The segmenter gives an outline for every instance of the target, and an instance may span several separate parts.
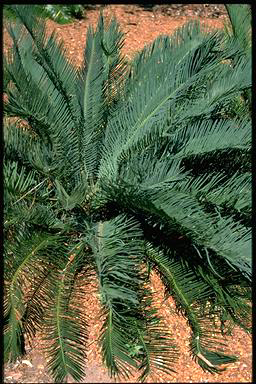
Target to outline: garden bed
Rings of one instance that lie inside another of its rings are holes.
[[[241,358],[238,362],[228,365],[228,369],[220,375],[206,373],[193,361],[189,352],[189,336],[190,330],[185,319],[179,316],[174,312],[175,306],[173,299],[164,300],[164,288],[156,273],[152,273],[151,280],[152,289],[156,292],[154,299],[154,304],[159,310],[159,314],[163,316],[166,327],[172,331],[174,338],[180,349],[180,358],[175,367],[177,373],[170,376],[155,372],[150,375],[147,382],[252,382],[252,338],[236,326],[233,335],[225,337],[230,351]],[[175,29],[191,19],[199,17],[205,23],[211,27],[221,28],[226,17],[224,5],[204,4],[171,4],[163,6],[156,6],[146,9],[141,6],[133,5],[110,5],[105,7],[104,14],[108,16],[115,15],[125,35],[125,42],[122,53],[129,59],[146,44],[151,42],[161,34],[171,34]],[[107,375],[107,369],[102,366],[100,349],[97,343],[101,326],[99,300],[97,294],[97,287],[92,285],[90,293],[82,305],[89,316],[89,324],[88,359],[86,376],[83,382],[116,382]],[[42,343],[39,334],[33,341],[32,348],[27,349],[28,354],[19,363],[7,365],[5,371],[5,383],[31,383],[54,382],[47,371],[46,360],[41,350]],[[49,19],[47,23],[47,32],[52,32],[55,28],[59,35],[64,41],[68,56],[72,59],[77,66],[81,65],[83,56],[83,49],[85,45],[87,29],[90,23],[95,27],[97,22],[100,5],[94,9],[86,10],[86,18],[67,25],[59,25]],[[5,48],[11,43],[4,29],[4,44]],[[126,382],[136,382],[137,375]],[[69,379],[70,383],[75,381]]]

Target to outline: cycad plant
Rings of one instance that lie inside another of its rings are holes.
[[[14,361],[25,352],[25,339],[31,339],[39,329],[45,335],[49,368],[56,382],[63,382],[70,375],[79,382],[85,374],[88,327],[81,301],[91,279],[97,276],[103,321],[100,337],[103,360],[112,375],[126,377],[137,370],[143,382],[153,368],[172,373],[178,356],[175,335],[166,330],[152,302],[152,293],[149,283],[150,270],[154,269],[161,277],[168,294],[174,297],[178,311],[186,318],[191,329],[190,347],[192,356],[205,371],[220,372],[224,364],[235,361],[236,357],[225,354],[221,336],[235,324],[250,333],[251,258],[250,254],[251,182],[250,156],[251,134],[250,114],[245,106],[236,117],[228,115],[228,106],[232,100],[251,88],[251,57],[242,55],[233,67],[228,62],[239,51],[236,44],[227,44],[227,35],[222,31],[212,31],[202,27],[199,22],[190,22],[170,36],[161,36],[136,55],[128,64],[120,54],[124,39],[116,20],[108,22],[100,15],[96,30],[88,28],[82,68],[77,68],[67,59],[63,45],[53,33],[47,38],[44,21],[37,18],[32,5],[12,5],[17,21],[7,28],[14,44],[4,59],[4,216],[4,344],[6,361]]]

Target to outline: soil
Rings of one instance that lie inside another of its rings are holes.
[[[158,276],[152,272],[151,279],[151,286],[155,293],[154,302],[164,320],[165,326],[172,331],[174,338],[180,349],[180,357],[178,362],[175,366],[176,373],[169,375],[160,373],[153,370],[146,382],[252,382],[252,338],[236,326],[232,336],[226,336],[226,341],[231,354],[235,354],[239,357],[239,361],[228,365],[228,369],[219,375],[204,372],[192,359],[189,350],[189,342],[190,330],[185,319],[175,313],[175,305],[171,297],[164,301],[164,288]],[[182,25],[187,21],[199,17],[202,22],[214,28],[222,28],[227,15],[223,4],[168,4],[164,5],[147,6],[133,5],[108,5],[104,7],[104,13],[107,17],[112,15],[116,17],[126,35],[123,50],[124,55],[129,59],[146,44],[150,43],[161,34],[172,34],[174,30]],[[109,378],[107,370],[102,364],[100,348],[97,342],[101,326],[100,311],[100,306],[95,283],[85,301],[81,303],[89,317],[89,334],[86,375],[83,381],[85,383],[106,383],[115,382],[114,378]],[[27,355],[14,364],[6,364],[4,374],[4,383],[53,383],[53,379],[47,371],[47,360],[42,351],[42,340],[39,333],[32,342],[32,346],[27,348]],[[86,10],[86,18],[67,25],[59,25],[48,19],[46,28],[49,33],[55,28],[59,36],[63,39],[67,54],[77,66],[81,65],[87,29],[90,24],[96,27],[100,6],[94,6]],[[4,52],[11,43],[4,27]],[[133,376],[125,382],[137,382],[137,376]],[[74,383],[71,377],[67,382]]]

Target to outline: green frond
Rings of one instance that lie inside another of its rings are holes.
[[[14,362],[16,361],[16,359],[25,354],[25,350],[24,333],[21,321],[21,315],[24,310],[22,303],[22,292],[19,286],[11,286],[11,284],[9,288],[7,283],[5,289],[5,295],[8,295],[8,288],[10,293],[10,298],[4,302],[4,355],[5,361]]]
[[[135,359],[129,356],[130,351],[130,347],[134,342],[133,338],[131,334],[133,330],[131,321],[125,321],[124,316],[120,317],[110,308],[106,316],[106,319],[102,327],[101,340],[103,359],[104,362],[108,368],[110,376],[114,376],[118,375],[124,377],[129,377],[137,366]],[[129,332],[126,331],[129,329]]]
[[[141,52],[137,53],[133,59],[131,65],[131,78],[138,81],[142,78],[152,75],[152,65],[158,64],[155,69],[159,78],[166,75],[166,73],[162,71],[164,67],[168,70],[168,66],[162,64],[171,60],[172,60],[179,64],[192,52],[199,48],[201,44],[205,43],[209,36],[214,37],[216,44],[219,38],[217,33],[215,31],[211,31],[207,26],[201,24],[195,20],[184,24],[182,27],[177,28],[171,36],[160,36],[155,39],[153,43],[146,45]],[[136,82],[133,80],[133,86],[136,86]]]
[[[170,293],[174,296],[178,308],[187,318],[192,331],[191,342],[191,352],[202,368],[211,372],[219,372],[221,369],[217,366],[236,361],[237,357],[225,355],[220,348],[223,344],[220,339],[218,331],[214,329],[214,325],[211,319],[212,313],[205,310],[201,313],[200,308],[204,302],[206,304],[213,294],[211,287],[203,280],[199,278],[187,264],[179,260],[172,260],[162,252],[156,251],[149,244],[147,253],[149,257],[154,263],[159,271],[163,274],[165,283]]]
[[[219,309],[219,318],[221,322],[221,331],[223,332],[227,321],[232,322],[242,328],[245,332],[252,333],[252,321],[251,306],[247,303],[250,299],[250,285],[243,280],[239,274],[230,272],[230,270],[222,271],[222,279],[218,279],[217,276],[207,272],[200,264],[196,268],[196,274],[200,276],[212,289],[214,292],[215,297],[212,301],[212,305]]]
[[[47,309],[44,320],[44,331],[46,336],[44,338],[48,342],[45,351],[48,358],[48,367],[54,378],[55,382],[63,382],[69,374],[77,381],[81,381],[84,375],[84,368],[86,361],[86,356],[85,347],[88,337],[87,324],[87,320],[80,307],[80,303],[84,298],[84,290],[82,286],[75,282],[75,275],[79,264],[79,257],[75,251],[75,257],[59,264],[58,274],[52,279],[51,292],[51,301]]]
[[[228,179],[225,173],[214,172],[204,175],[193,177],[189,177],[176,183],[176,187],[181,191],[188,191],[200,202],[204,204],[213,204],[217,212],[222,211],[227,207],[231,208],[231,213],[236,211],[239,212],[251,212],[252,197],[251,178],[251,174],[248,172],[241,174],[236,173]]]
[[[18,162],[9,162],[4,164],[4,179],[5,197],[9,197],[12,201],[14,196],[17,200],[23,196],[26,193],[33,187],[34,187],[36,183],[35,176],[35,172],[31,171],[26,174],[25,168],[21,167],[20,171],[18,171]]]
[[[137,223],[133,220],[129,220],[124,216],[120,216],[110,221],[104,222],[100,222],[95,230],[97,238],[96,242],[91,244],[95,256],[96,268],[99,280],[99,290],[106,319],[103,326],[101,339],[104,361],[109,369],[111,375],[119,374],[126,376],[130,372],[127,366],[136,367],[136,363],[129,355],[128,345],[133,343],[134,331],[133,319],[139,307],[139,299],[137,290],[142,282],[140,274],[140,256],[142,253],[142,245],[140,241],[141,232]]]
[[[47,183],[48,179],[38,180],[38,176],[34,170],[29,170],[23,166],[18,166],[18,162],[5,162],[4,167],[4,185],[5,189],[4,200],[4,207],[5,215],[4,228],[6,232],[13,232],[15,228],[17,229],[26,222],[30,227],[35,226],[40,227],[45,230],[54,229],[67,229],[67,226],[57,217],[57,213],[52,207],[48,205],[44,196],[48,195]]]
[[[173,371],[172,364],[177,360],[177,352],[169,333],[159,324],[159,320],[155,315],[155,310],[148,309],[150,298],[148,290],[143,287],[143,270],[141,264],[143,247],[140,241],[141,233],[136,222],[122,215],[113,220],[98,224],[98,243],[94,251],[96,259],[97,271],[99,277],[101,301],[103,305],[105,320],[102,330],[101,340],[104,360],[109,369],[111,375],[130,376],[130,367],[142,370],[141,379],[145,379],[153,366],[165,372]]]
[[[142,190],[137,186],[119,181],[116,186],[112,185],[106,188],[106,192],[111,195],[118,205],[134,214],[140,209],[141,214],[146,215],[153,215],[154,221],[153,226],[167,224],[168,227],[186,237],[196,245],[197,244],[211,251],[210,253],[217,254],[222,257],[224,261],[236,269],[238,268],[248,279],[251,279],[251,261],[250,238],[251,236],[250,229],[241,224],[236,222],[231,216],[227,218],[220,216],[218,212],[211,213],[207,212],[203,204],[197,200],[191,191],[185,189],[179,188],[179,183],[174,183],[164,189],[154,190],[146,189]],[[208,258],[206,251],[203,257]]]
[[[86,193],[88,193],[88,187],[87,178],[83,177],[83,173],[81,176],[80,183],[76,185],[69,195],[64,188],[59,182],[57,178],[54,181],[56,187],[57,195],[64,209],[68,210],[72,210],[75,206],[79,205],[84,201],[86,197]]]
[[[34,278],[37,277],[39,278],[45,274],[49,265],[45,259],[43,267],[39,260],[47,249],[56,242],[56,238],[47,234],[36,234],[29,238],[22,236],[17,239],[15,243],[9,241],[8,248],[6,249],[4,262],[5,266],[4,274],[5,280],[5,302],[4,307],[5,327],[4,331],[5,347],[5,356],[8,361],[14,361],[20,354],[24,353],[21,342],[24,337],[24,327],[22,319],[26,309],[24,302],[24,289],[27,284],[32,284]]]
[[[206,37],[198,49],[200,53],[193,50],[184,58],[187,69],[186,75],[184,75],[184,71],[180,72],[180,66],[173,60],[168,60],[168,66],[166,66],[158,50],[159,60],[159,67],[157,62],[152,64],[150,77],[146,77],[142,75],[140,79],[136,79],[136,86],[128,98],[127,102],[121,106],[118,115],[109,120],[106,130],[102,167],[106,167],[106,163],[112,162],[112,167],[116,169],[120,160],[127,157],[130,152],[143,148],[153,142],[165,132],[167,127],[170,111],[180,98],[186,94],[190,86],[198,81],[200,82],[203,76],[218,65],[218,59],[214,57],[203,66],[199,63],[197,68],[196,65],[195,56],[201,55],[203,61],[208,50],[213,45],[217,43],[214,37]],[[162,76],[158,75],[159,70],[162,70]]]
[[[103,38],[101,42],[103,53],[105,80],[104,91],[107,102],[111,109],[115,109],[115,105],[122,96],[124,90],[123,85],[127,75],[127,64],[121,52],[121,50],[124,44],[124,34],[121,30],[115,18],[113,18],[106,27],[104,31]]]
[[[233,207],[235,210],[240,211],[246,209],[251,209],[252,201],[252,183],[251,174],[247,172],[247,173],[239,175],[236,174],[224,183],[213,190],[209,194],[209,200],[214,203],[220,205],[225,205],[229,207]]]
[[[49,176],[52,171],[56,170],[56,163],[54,166],[52,162],[51,146],[47,143],[46,143],[38,137],[36,137],[30,129],[22,129],[19,120],[15,124],[8,122],[4,125],[4,140],[5,158],[9,160],[18,161],[28,168],[38,170],[36,171],[41,173],[41,174]]]
[[[136,86],[128,98],[127,102],[120,106],[120,113],[109,120],[106,131],[102,165],[102,169],[108,167],[113,169],[112,173],[118,173],[118,163],[136,151],[140,151],[174,131],[178,125],[183,125],[187,118],[193,115],[209,114],[220,98],[224,103],[225,97],[230,98],[234,94],[251,85],[249,63],[243,61],[233,70],[220,64],[221,58],[217,55],[210,55],[211,49],[219,49],[218,40],[214,35],[204,39],[200,46],[188,53],[184,58],[184,67],[181,72],[181,64],[177,64],[173,59],[168,59],[168,67],[158,52],[159,62],[152,64],[150,77],[142,76],[136,79]],[[205,87],[206,79],[211,77],[214,72],[215,81],[210,81],[208,90],[204,90],[206,100],[198,102],[193,100],[187,105],[187,94],[193,89],[199,94],[197,87]],[[158,74],[162,66],[162,75]],[[209,101],[209,109],[207,105],[207,97]],[[224,81],[219,80],[223,75]],[[208,60],[205,64],[204,58]],[[218,75],[220,70],[222,76]],[[201,110],[204,105],[204,111]],[[200,113],[197,108],[201,109]]]
[[[197,277],[192,269],[189,269],[185,262],[179,261],[172,259],[166,255],[161,251],[155,250],[151,244],[147,242],[146,247],[147,255],[151,261],[155,264],[159,271],[161,271],[166,280],[175,292],[177,303],[181,305],[184,303],[188,308],[193,302],[198,301],[198,302],[209,299],[211,296],[212,291],[210,287],[203,281]]]
[[[248,172],[240,174],[236,171],[232,177],[227,177],[226,172],[212,172],[214,173],[206,172],[208,173],[198,176],[187,176],[182,180],[181,178],[174,186],[180,191],[191,193],[194,198],[204,206],[206,210],[210,207],[212,212],[218,212],[216,214],[230,217],[236,215],[237,220],[246,219],[250,217],[251,213],[252,196],[251,185],[251,174]]]
[[[81,71],[81,88],[83,117],[84,121],[81,135],[82,155],[83,162],[85,163],[91,178],[95,175],[100,154],[101,142],[101,137],[103,133],[104,114],[106,109],[105,105],[104,94],[105,67],[104,65],[102,43],[104,28],[103,18],[100,16],[96,32],[93,31],[92,27],[88,28],[86,40],[86,47],[84,53],[84,60],[83,67]]]
[[[18,116],[24,119],[31,119],[32,114],[34,119],[40,127],[35,127],[37,133],[42,136],[49,134],[48,129],[48,124],[41,124],[47,121],[43,112],[48,113],[47,96],[42,94],[35,81],[42,76],[42,70],[38,64],[34,60],[32,56],[32,40],[30,35],[26,34],[20,23],[16,23],[15,25],[10,24],[8,28],[9,34],[14,44],[9,52],[8,50],[6,70],[8,73],[11,81],[6,91],[9,100],[5,104],[5,113],[9,116]],[[40,105],[42,110],[41,115],[38,109],[38,105]],[[31,89],[31,92],[24,92],[24,89]]]
[[[168,161],[164,161],[153,157],[152,153],[148,153],[146,152],[143,156],[136,154],[129,159],[130,160],[121,164],[119,174],[119,178],[125,182],[129,183],[134,186],[139,184],[142,190],[161,190],[170,187],[171,185],[181,181],[182,180],[187,179],[187,174],[182,166],[180,160]]]
[[[179,357],[179,352],[174,340],[173,336],[170,331],[166,330],[166,326],[163,324],[162,319],[155,314],[156,310],[152,309],[152,304],[149,310],[149,304],[151,300],[150,294],[145,289],[144,294],[144,302],[145,324],[141,323],[139,328],[138,326],[138,345],[137,349],[140,356],[140,360],[139,371],[142,371],[138,379],[140,381],[145,381],[152,370],[158,371],[169,374],[176,372],[174,367]]]
[[[77,131],[81,123],[81,112],[75,98],[77,73],[65,57],[62,44],[57,43],[55,35],[50,36],[46,42],[39,32],[41,27],[44,31],[44,24],[40,21],[36,28],[33,20],[30,15],[26,15],[26,7],[18,7],[18,16],[25,26],[28,33],[23,33],[23,38],[19,44],[22,48],[18,48],[21,59],[19,62],[14,56],[11,66],[14,70],[13,77],[15,81],[20,78],[20,82],[29,81],[28,88],[33,90],[27,94],[27,101],[17,88],[13,90],[8,90],[8,102],[5,108],[7,113],[19,114],[26,119],[39,136],[46,134],[50,141],[54,157],[53,161],[58,163],[61,170],[65,169],[65,177],[67,181],[67,172],[69,172],[71,180],[79,175],[81,164],[78,142]],[[72,142],[73,150],[66,150],[65,146],[67,142]],[[17,39],[14,42],[14,46],[18,46]],[[21,67],[23,68],[23,73],[17,70]],[[14,36],[18,33],[15,30]],[[37,116],[40,110],[41,115]],[[52,57],[56,58],[52,62]]]
[[[121,87],[122,79],[125,75],[126,70],[126,66],[120,52],[123,42],[123,35],[120,31],[116,22],[113,18],[108,26],[105,25],[103,17],[100,15],[96,31],[89,27],[86,40],[86,47],[84,51],[84,61],[82,69],[80,72],[80,85],[78,91],[78,95],[83,111],[82,145],[81,149],[83,154],[82,158],[87,167],[90,177],[95,177],[101,156],[102,144],[106,122],[110,113],[113,113],[114,102],[116,102],[120,96],[118,89]]]
[[[225,30],[228,36],[228,43],[230,44],[234,41],[238,47],[238,51],[240,55],[250,55],[251,51],[251,32],[252,12],[250,4],[225,4],[229,17],[228,21],[225,25]]]
[[[36,7],[32,7],[28,5],[18,6],[12,5],[12,9],[15,13],[17,18],[25,28],[28,33],[27,35],[27,41],[30,41],[30,47],[32,42],[35,49],[35,54],[34,59],[41,67],[48,75],[48,77],[54,84],[65,100],[68,107],[74,118],[73,112],[78,112],[76,108],[77,107],[76,100],[70,97],[69,92],[72,94],[75,85],[74,81],[76,78],[76,70],[69,62],[66,57],[63,42],[57,42],[56,35],[54,31],[49,38],[46,38],[45,20],[38,18]],[[30,64],[28,60],[26,60],[26,64]],[[31,72],[36,75],[36,71]],[[37,23],[34,22],[36,18]]]
[[[181,225],[180,229],[185,234],[195,242],[205,247],[210,249],[223,257],[227,262],[240,269],[249,279],[251,275],[251,242],[251,231],[241,224],[237,223],[231,218],[226,218],[211,214],[205,212],[202,207],[192,195],[183,190],[177,191],[174,185],[168,194],[161,192],[155,193],[155,197],[151,200],[157,208],[161,210],[173,223],[177,228]]]
[[[25,333],[28,338],[28,342],[31,342],[35,336],[37,331],[42,330],[43,326],[43,321],[48,305],[51,300],[50,291],[49,287],[51,283],[51,276],[53,273],[53,267],[50,263],[44,262],[44,264],[40,263],[34,265],[34,269],[36,278],[30,280],[30,286],[29,293],[26,293],[26,304],[24,312],[22,316],[22,325]]]
[[[179,159],[189,156],[205,156],[213,151],[228,150],[235,148],[240,148],[245,149],[251,141],[251,125],[250,121],[242,120],[232,121],[224,119],[222,120],[199,120],[199,121],[189,125],[182,129],[177,131],[172,135],[169,136],[172,143],[173,148],[177,148],[174,152],[173,157]]]
[[[235,68],[230,67],[230,65],[221,63],[217,66],[207,78],[206,76],[204,86],[199,89],[195,88],[195,90],[192,94],[193,98],[188,98],[185,101],[185,107],[183,102],[182,105],[182,112],[178,109],[174,116],[175,126],[181,125],[184,121],[202,117],[208,118],[215,114],[217,110],[221,108],[223,110],[222,114],[225,115],[225,112],[235,97],[241,97],[241,93],[251,88],[251,78],[250,74],[252,70],[251,65],[252,65],[251,60],[246,60],[242,57],[238,62]]]
[[[250,228],[246,228],[244,225],[237,223],[231,218],[229,219],[221,218],[216,227],[215,233],[212,233],[212,238],[208,243],[213,250],[220,254],[224,256],[228,263],[236,269],[240,270],[243,275],[250,281],[252,276],[252,272],[251,267],[252,263],[251,246],[252,236]]]
[[[67,231],[70,227],[70,223],[65,223],[60,219],[58,218],[56,213],[51,207],[41,204],[37,203],[33,204],[23,202],[13,206],[9,210],[8,215],[4,223],[5,225],[5,229],[8,230],[9,226],[13,231],[14,226],[19,227],[22,223],[26,222],[28,226],[31,230],[41,228],[41,230],[56,231]]]

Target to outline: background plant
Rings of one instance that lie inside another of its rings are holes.
[[[4,327],[5,361],[14,361],[25,352],[25,334],[31,339],[38,329],[43,332],[47,341],[48,366],[55,380],[62,382],[70,375],[78,381],[83,379],[88,335],[86,314],[81,307],[81,301],[95,275],[98,281],[103,320],[100,338],[103,360],[112,375],[128,376],[135,371],[139,372],[139,380],[145,380],[153,367],[168,373],[174,371],[178,353],[174,335],[166,330],[152,303],[152,293],[149,287],[150,270],[154,268],[161,277],[168,295],[173,295],[178,312],[185,316],[191,329],[190,346],[192,356],[202,368],[211,372],[220,372],[224,364],[235,361],[237,357],[228,355],[222,342],[222,335],[237,324],[247,332],[251,332],[251,229],[251,172],[250,168],[251,120],[246,107],[234,116],[228,114],[229,104],[243,92],[251,88],[251,55],[241,55],[237,45],[230,42],[224,31],[209,31],[196,22],[191,22],[179,29],[171,37],[162,35],[136,55],[131,63],[126,63],[121,54],[123,35],[115,19],[108,22],[100,15],[96,30],[88,28],[83,67],[78,69],[66,58],[65,49],[54,33],[46,37],[44,21],[38,17],[34,6],[12,5],[16,21],[7,27],[14,44],[4,59],[4,89],[6,93],[4,108],[4,267]],[[238,55],[235,66],[228,63]]]
[[[34,6],[38,13],[38,17],[49,18],[55,21],[60,24],[64,24],[73,22],[75,18],[76,19],[83,19],[85,16],[85,9],[83,5],[79,4],[71,4],[67,5],[67,4],[63,5],[59,4],[47,4],[45,5],[38,5]],[[16,15],[12,10],[12,6],[6,5],[4,7],[4,17],[8,19],[15,19]]]

